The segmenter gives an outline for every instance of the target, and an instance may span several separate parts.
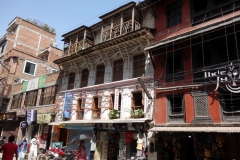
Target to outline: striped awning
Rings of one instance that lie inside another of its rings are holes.
[[[228,133],[240,133],[240,127],[154,127],[149,130],[150,131],[167,132],[211,132]]]

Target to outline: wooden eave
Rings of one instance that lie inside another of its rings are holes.
[[[136,31],[127,33],[128,34],[123,35],[118,37],[98,44],[88,48],[81,50],[74,54],[68,55],[59,59],[55,60],[54,63],[59,64],[74,60],[75,59],[94,52],[99,52],[103,51],[104,52],[107,50],[111,50],[115,49],[118,50],[118,47],[121,45],[128,46],[134,44],[136,44],[138,39],[143,37],[145,39],[153,39],[153,35],[152,34],[148,28],[143,28]]]
[[[81,26],[69,32],[62,35],[62,37],[66,38],[73,35],[77,33],[85,30],[86,28],[86,30],[90,30],[90,28],[84,25]]]
[[[136,6],[136,3],[132,1],[133,2],[130,2],[114,10],[103,15],[98,18],[102,19],[106,19],[115,15],[119,13],[132,7]]]

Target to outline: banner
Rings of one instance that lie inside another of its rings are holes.
[[[42,75],[44,76],[39,77],[39,81],[38,88],[44,88],[45,86],[46,79],[46,75]]]
[[[119,102],[119,89],[115,88],[115,92],[114,103],[114,109],[117,110],[118,110]]]
[[[22,92],[26,92],[27,91],[28,81],[24,81],[26,82],[23,82],[22,88]]]
[[[50,123],[51,118],[51,114],[37,114],[37,124],[38,124],[47,123],[45,124]]]
[[[65,118],[71,118],[72,107],[73,101],[73,93],[71,92],[66,92],[65,95],[64,105],[63,116]]]
[[[31,124],[35,124],[36,122],[37,114],[37,110],[29,110],[27,111],[26,112],[26,120],[29,125]]]
[[[30,80],[29,79],[27,87],[27,91],[29,91],[33,90],[38,89],[38,86],[39,78],[35,78]]]

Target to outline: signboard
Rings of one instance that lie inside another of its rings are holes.
[[[26,128],[27,126],[27,122],[26,121],[22,121],[20,124],[20,128]]]
[[[4,121],[16,121],[16,112],[10,112],[8,113],[3,113],[1,116],[1,120]]]
[[[26,92],[27,91],[28,81],[24,81],[26,82],[23,82],[22,88],[22,92]]]
[[[65,95],[64,105],[63,116],[65,118],[71,118],[72,107],[73,99],[73,93],[71,92],[66,92]]]
[[[37,114],[37,124],[48,123],[50,123],[51,118],[51,114]]]
[[[35,123],[36,123],[37,114],[37,110],[30,110],[26,111],[26,120],[29,125]]]
[[[38,88],[44,88],[45,86],[46,79],[46,75],[44,75],[40,77],[39,78]]]
[[[37,78],[35,78],[28,81],[27,90],[28,91],[29,91],[33,90],[38,89],[38,85],[39,77]]]
[[[119,100],[119,89],[117,88],[115,88],[115,92],[114,103],[114,109],[117,110],[118,110]]]
[[[237,86],[236,81],[239,81],[240,77],[240,68],[235,66],[234,67],[232,63],[230,65],[220,68],[214,70],[214,69],[210,71],[205,71],[204,73],[204,77],[216,82],[216,87],[214,91],[218,91],[217,90],[219,87],[220,83],[226,84],[225,85],[227,90],[228,90],[233,93],[240,93],[240,86]]]

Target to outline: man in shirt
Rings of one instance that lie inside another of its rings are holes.
[[[7,143],[3,145],[2,146],[0,149],[0,151],[3,151],[2,160],[13,160],[14,154],[15,152],[16,156],[16,159],[18,159],[18,146],[14,143],[15,137],[16,136],[12,135],[8,138],[8,143]]]
[[[30,144],[30,151],[28,156],[28,160],[32,160],[32,158],[33,156],[35,160],[37,158],[38,144],[38,134],[36,134],[35,133],[34,138],[31,139]]]
[[[19,141],[18,146],[19,159],[17,160],[24,160],[25,154],[28,149],[28,143],[26,139],[26,136],[23,136],[22,140]]]

